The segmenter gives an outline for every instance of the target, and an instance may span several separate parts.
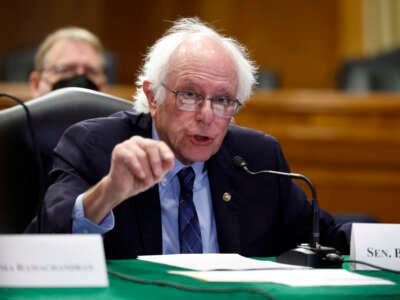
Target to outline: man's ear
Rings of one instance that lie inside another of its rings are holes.
[[[32,97],[35,98],[39,96],[39,89],[40,77],[40,73],[36,70],[35,70],[31,72],[29,78],[29,84],[31,92]]]
[[[145,94],[147,98],[148,104],[150,111],[155,108],[157,104],[154,97],[155,97],[154,93],[150,88],[150,82],[148,81],[144,81],[143,83],[143,87],[142,87]]]

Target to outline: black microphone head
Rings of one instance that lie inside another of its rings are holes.
[[[235,166],[242,169],[246,167],[247,165],[246,161],[240,156],[237,155],[233,157],[233,162]]]

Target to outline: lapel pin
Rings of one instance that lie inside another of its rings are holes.
[[[231,200],[231,194],[227,192],[224,192],[222,196],[223,201],[228,202]]]

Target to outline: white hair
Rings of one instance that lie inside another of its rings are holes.
[[[174,22],[173,26],[151,47],[145,57],[143,66],[136,82],[137,89],[134,98],[134,106],[137,112],[149,112],[148,104],[146,96],[143,90],[143,83],[145,80],[150,82],[150,88],[155,94],[155,100],[159,102],[164,101],[164,89],[159,88],[164,80],[168,69],[170,59],[175,50],[184,40],[189,35],[206,35],[214,38],[220,41],[225,48],[229,51],[236,64],[238,79],[237,99],[243,104],[249,97],[256,82],[256,77],[257,67],[249,58],[246,48],[232,38],[226,37],[219,33],[209,26],[202,22],[197,18],[183,18]]]

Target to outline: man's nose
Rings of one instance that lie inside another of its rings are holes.
[[[75,71],[77,75],[80,75],[85,74],[85,66],[77,66]]]
[[[205,99],[201,104],[198,111],[198,120],[203,122],[206,124],[207,124],[211,123],[214,119],[214,113],[212,107],[212,102],[207,99]]]

